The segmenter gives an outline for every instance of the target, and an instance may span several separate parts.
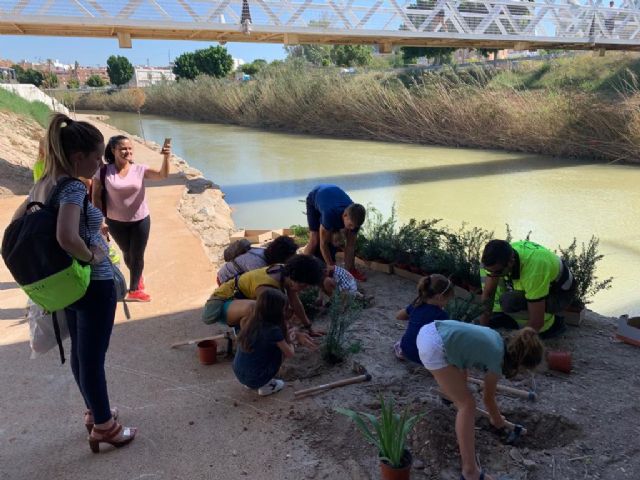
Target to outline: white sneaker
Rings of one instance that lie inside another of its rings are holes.
[[[267,396],[278,392],[284,388],[285,384],[283,380],[273,378],[269,383],[258,389],[258,394],[261,396]]]

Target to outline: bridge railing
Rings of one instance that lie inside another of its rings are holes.
[[[250,20],[251,31],[260,32],[312,33],[339,36],[340,32],[353,36],[418,37],[470,38],[509,37],[515,40],[558,39],[581,41],[623,43],[640,42],[640,5],[640,0],[626,0],[620,7],[610,8],[600,0],[543,0],[527,1],[505,0],[415,0],[411,1],[389,0],[0,0],[0,22],[54,24],[111,25],[115,27],[174,28],[201,30],[239,30],[244,20]]]

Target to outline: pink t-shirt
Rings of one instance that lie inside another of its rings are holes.
[[[145,165],[135,163],[130,165],[127,175],[123,178],[119,176],[114,164],[107,165],[105,181],[107,192],[107,218],[118,221],[127,222],[132,222],[141,220],[145,218],[149,215],[149,210],[145,197],[144,174],[148,167]],[[100,179],[100,170],[94,176],[95,179]]]

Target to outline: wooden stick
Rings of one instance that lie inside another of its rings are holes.
[[[194,339],[179,342],[172,344],[170,348],[175,348],[179,346],[190,345],[197,343],[201,341],[210,340],[216,340],[223,339],[227,337],[227,334],[221,334],[213,336],[212,336]]]
[[[294,394],[295,397],[298,397],[331,389],[335,388],[363,382],[368,381],[372,378],[370,374],[365,374],[329,383],[297,391]]]
[[[498,384],[496,389],[500,392],[507,393],[523,398],[527,399],[531,401],[535,401],[537,396],[535,392],[531,391],[527,391],[499,384]],[[469,377],[468,380],[470,382],[484,387],[484,381],[480,379]]]
[[[490,419],[490,416],[488,412],[476,406],[476,413],[481,416],[486,417],[484,418]],[[517,426],[513,423],[505,419],[505,424],[506,428],[510,430],[514,430]],[[436,389],[437,393],[443,398],[449,401],[451,401],[449,397],[445,393],[438,389]],[[522,434],[526,434],[527,432],[525,428],[521,428]]]

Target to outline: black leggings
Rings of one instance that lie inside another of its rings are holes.
[[[150,231],[150,215],[141,220],[133,222],[122,222],[107,218],[106,222],[109,228],[110,233],[123,253],[125,263],[130,271],[130,278],[129,291],[134,291],[138,289],[138,285],[144,268],[144,255]]]

